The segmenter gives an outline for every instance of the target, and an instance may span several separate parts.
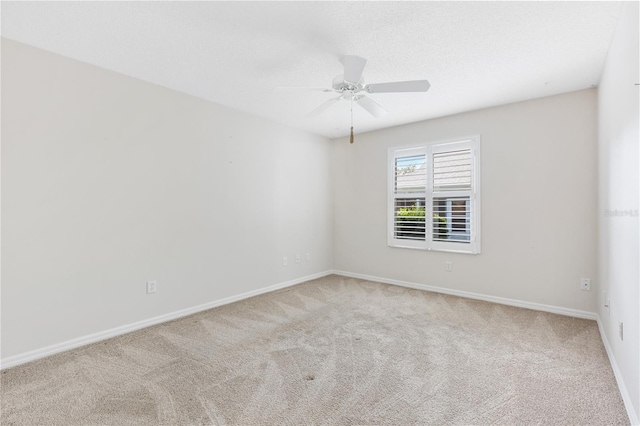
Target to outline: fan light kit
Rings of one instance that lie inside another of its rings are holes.
[[[422,92],[426,92],[430,87],[430,83],[426,80],[418,80],[382,83],[370,84],[364,84],[363,73],[367,60],[358,56],[350,55],[342,57],[341,61],[344,68],[344,73],[337,76],[332,80],[332,89],[314,89],[326,92],[334,92],[340,95],[328,100],[312,111],[307,116],[312,117],[317,116],[341,100],[346,100],[350,101],[351,124],[350,143],[354,143],[353,124],[353,103],[355,103],[375,117],[380,117],[387,113],[388,111],[367,95],[377,93]]]

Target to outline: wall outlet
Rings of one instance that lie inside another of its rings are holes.
[[[297,254],[296,253],[295,258],[296,263],[300,263],[301,256],[299,255],[301,254]]]
[[[288,262],[288,258],[285,256],[282,261],[283,266],[287,266]]]
[[[148,294],[155,293],[157,288],[157,282],[154,280],[150,281],[147,281],[146,286],[147,295]]]
[[[590,291],[591,289],[591,280],[588,278],[581,278],[580,285],[581,290]]]
[[[452,270],[452,263],[451,261],[447,261],[446,263],[445,261],[445,270],[449,272],[453,271]]]
[[[624,338],[624,333],[623,322],[620,322],[619,325],[619,331],[620,339],[623,340]]]

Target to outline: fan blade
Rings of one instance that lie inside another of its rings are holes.
[[[349,83],[358,84],[361,80],[363,71],[367,60],[357,56],[349,55],[343,57],[341,61],[344,67],[344,80]]]
[[[366,86],[366,91],[369,93],[409,92],[426,92],[430,87],[430,83],[426,80],[415,80],[411,81],[393,82],[385,83],[371,84]]]
[[[315,117],[317,116],[332,106],[338,101],[342,98],[339,95],[338,97],[330,99],[321,104],[321,105],[307,114],[307,117]]]
[[[357,100],[357,104],[359,105],[368,112],[375,117],[380,117],[386,114],[388,111],[385,109],[372,99],[368,97],[362,96]]]

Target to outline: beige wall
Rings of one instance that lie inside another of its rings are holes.
[[[636,215],[640,207],[640,140],[639,121],[640,111],[637,85],[640,81],[639,59],[639,10],[637,1],[624,4],[609,51],[599,88],[599,228],[600,232],[599,249],[599,279],[610,303],[610,308],[605,307],[605,293],[600,292],[599,314],[607,341],[623,382],[621,388],[634,408],[632,421],[638,422],[640,410],[640,218]],[[619,336],[619,323],[624,323],[624,341]]]
[[[128,77],[3,39],[2,51],[2,359],[198,305],[330,270],[332,266],[331,216],[330,141]],[[282,256],[293,257],[297,252],[303,254],[303,262],[282,267]],[[151,296],[144,293],[146,280],[157,279],[159,291]]]
[[[595,89],[576,92],[451,116],[364,134],[356,134],[354,146],[345,139],[334,141],[334,268],[347,272],[486,295],[591,312],[596,311],[597,279],[596,261],[597,193],[596,152],[597,122]],[[457,254],[387,247],[387,148],[474,135],[481,135],[482,252],[478,255]],[[580,277],[592,278],[592,291],[580,291]],[[445,261],[453,261],[453,272],[445,272]]]

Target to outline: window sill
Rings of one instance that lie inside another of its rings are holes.
[[[394,244],[388,244],[387,246],[391,248],[395,248],[406,249],[426,251],[439,252],[453,253],[464,254],[477,255],[481,252],[475,252],[471,250],[456,250],[452,249],[434,248],[414,247],[410,246],[406,246]]]

